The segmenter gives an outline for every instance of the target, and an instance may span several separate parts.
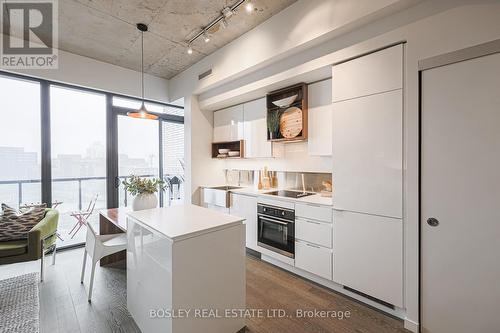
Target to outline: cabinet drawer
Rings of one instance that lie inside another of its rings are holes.
[[[332,224],[327,223],[323,223],[311,220],[304,219],[298,218],[295,224],[295,228],[296,238],[301,240],[323,246],[328,248],[332,248],[332,240],[333,236],[332,231]]]
[[[329,249],[305,242],[299,241],[295,241],[295,267],[299,268],[327,279],[332,280],[332,251]]]
[[[301,217],[306,219],[310,219],[322,221],[332,223],[332,211],[331,207],[325,206],[319,206],[308,204],[301,204],[297,203],[295,206],[295,212],[296,216]]]

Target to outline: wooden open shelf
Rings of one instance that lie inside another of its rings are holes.
[[[236,157],[226,157],[224,158],[235,159],[244,158],[244,140],[239,140],[235,141],[219,142],[212,143],[212,158],[218,158],[217,156],[219,155],[218,150],[221,149],[229,149],[233,151],[238,151],[240,152],[240,156]]]
[[[281,133],[275,133],[275,137],[272,137],[268,128],[267,133],[267,140],[274,142],[290,142],[306,140],[308,135],[308,102],[307,85],[304,83],[300,83],[295,85],[271,92],[266,96],[267,110],[266,118],[272,112],[284,111],[283,109],[273,104],[273,102],[281,99],[295,95],[298,95],[296,101],[288,107],[296,107],[302,110],[302,128],[300,133],[298,136],[291,138],[286,138],[281,135]]]

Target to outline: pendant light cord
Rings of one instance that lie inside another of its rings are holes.
[[[141,88],[142,94],[142,99],[144,104],[144,31],[141,31],[142,36],[141,37],[142,42],[141,43],[141,71],[142,77],[141,75],[142,81],[141,79],[142,84]]]

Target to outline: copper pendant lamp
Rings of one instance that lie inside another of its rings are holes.
[[[137,23],[137,28],[141,33],[141,82],[142,102],[141,106],[137,111],[129,112],[128,111],[127,116],[135,118],[144,119],[148,119],[155,120],[159,118],[156,115],[149,113],[145,106],[144,99],[144,32],[148,31],[147,25],[142,23]]]

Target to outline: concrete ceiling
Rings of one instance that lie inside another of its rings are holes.
[[[261,23],[296,1],[297,0],[252,0],[256,10],[251,14],[247,14],[243,4],[228,21],[229,25],[226,29],[218,26],[214,27],[210,43],[205,43],[201,37],[192,46],[194,51],[192,55],[188,55],[186,41],[217,17],[225,6],[232,6],[236,0],[65,0],[59,2],[59,49],[134,70],[140,70],[140,34],[134,25],[139,22],[147,23],[150,29],[145,35],[145,72],[160,77],[169,79],[209,54],[220,48]]]

